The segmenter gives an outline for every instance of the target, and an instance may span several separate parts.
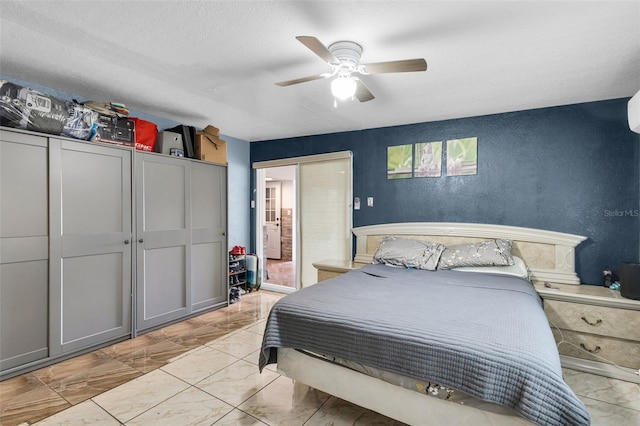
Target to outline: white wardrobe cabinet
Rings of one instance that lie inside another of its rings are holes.
[[[191,306],[192,312],[198,311],[222,304],[226,304],[228,299],[227,277],[228,273],[228,255],[226,230],[227,226],[227,168],[223,166],[193,161],[191,165],[191,242]]]
[[[137,260],[136,331],[143,331],[227,302],[226,279],[226,167],[212,164],[149,153],[136,153],[136,256]]]
[[[227,305],[226,167],[194,160],[137,152],[130,148],[41,135],[36,133],[2,128],[0,132],[0,380],[66,357],[130,337],[139,331],[147,331],[202,311]]]
[[[0,373],[28,364],[61,356],[105,342],[131,335],[131,245],[126,243],[131,239],[131,150],[76,141],[39,136],[32,133],[0,130]]]
[[[45,358],[49,355],[48,326],[48,264],[49,260],[48,213],[48,176],[47,172],[48,154],[47,138],[0,130],[0,371]]]
[[[131,331],[132,248],[131,239],[132,234],[131,173],[132,151],[107,145],[93,145],[86,142],[49,138],[50,209],[50,355],[72,351],[129,335]]]

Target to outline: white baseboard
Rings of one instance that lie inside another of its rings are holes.
[[[640,384],[640,376],[638,370],[634,370],[626,367],[620,367],[610,364],[582,359],[563,355],[560,355],[561,363],[562,367],[569,369],[580,371],[612,378],[616,379]]]
[[[297,288],[290,287],[274,284],[268,283],[263,281],[260,288],[265,290],[282,293],[286,293],[286,294],[295,292]]]

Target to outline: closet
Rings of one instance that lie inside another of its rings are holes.
[[[46,363],[105,345],[227,303],[226,166],[138,151],[128,147],[93,143],[2,128],[0,134],[0,378],[36,368]]]
[[[48,181],[48,147],[47,138],[0,130],[0,371],[46,358],[49,352],[48,327],[49,286]]]
[[[131,290],[132,286],[131,231],[131,172],[132,150],[77,141],[49,138],[49,297],[49,310],[50,356],[73,351],[129,335],[131,328]]]
[[[141,153],[136,155],[136,183],[137,281],[137,320],[136,329],[140,331],[166,323],[227,301],[226,275],[227,271],[226,228],[226,167],[207,163],[154,154]]]

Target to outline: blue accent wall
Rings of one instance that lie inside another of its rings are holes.
[[[444,121],[251,143],[251,162],[261,161],[348,150],[353,152],[353,192],[363,200],[361,209],[353,212],[354,226],[396,222],[430,221],[437,222],[467,222],[512,225],[583,235],[589,238],[576,249],[576,268],[583,283],[602,284],[602,270],[624,262],[638,262],[640,255],[640,142],[638,136],[630,131],[627,124],[627,98]],[[478,137],[478,174],[470,176],[443,176],[439,178],[420,178],[388,180],[386,174],[387,146],[473,137]],[[374,197],[374,207],[366,207],[366,197]]]

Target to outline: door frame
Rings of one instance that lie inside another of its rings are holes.
[[[256,233],[255,248],[255,252],[260,260],[261,280],[261,287],[265,289],[285,293],[290,293],[300,289],[300,271],[298,259],[298,234],[299,230],[297,224],[297,212],[298,208],[297,193],[298,169],[296,164],[286,164],[283,166],[291,166],[295,167],[295,172],[293,181],[294,191],[293,225],[292,234],[292,260],[295,266],[295,286],[291,287],[267,282],[267,259],[265,245],[266,231],[263,227],[265,220],[265,192],[267,184],[266,175],[267,169],[272,167],[261,167],[255,169],[256,185],[256,192],[258,195],[255,200],[255,229]],[[275,167],[281,167],[282,165],[276,165]],[[282,196],[282,190],[279,195]]]
[[[275,188],[275,197],[271,199],[276,201],[274,208],[276,216],[274,221],[267,220],[266,215],[264,221],[267,227],[267,252],[263,254],[266,259],[276,259],[278,260],[282,258],[282,228],[281,226],[282,222],[280,216],[281,216],[282,192],[282,181],[265,181],[265,190],[269,188]],[[272,244],[269,240],[269,225],[275,225],[277,229],[277,257],[273,255],[276,253],[271,252],[271,246]],[[266,190],[263,194],[266,199]]]
[[[292,254],[296,267],[295,288],[268,284],[262,287],[265,289],[288,293],[294,292],[301,288],[301,250],[300,239],[301,225],[299,219],[300,215],[299,213],[300,203],[298,195],[299,189],[299,171],[298,166],[303,163],[321,162],[326,161],[344,159],[352,159],[353,152],[349,151],[341,151],[325,154],[318,154],[305,156],[263,161],[253,163],[252,167],[255,171],[255,188],[253,192],[255,198],[251,203],[255,203],[254,217],[255,221],[255,243],[256,253],[263,264],[266,265],[263,249],[264,234],[262,225],[264,222],[264,209],[265,173],[265,169],[286,166],[296,166],[294,185],[294,219],[293,217],[294,236],[292,244],[293,248]],[[263,282],[266,277],[265,269],[263,265]],[[349,222],[353,223],[352,216]],[[352,214],[351,208],[348,213]]]

